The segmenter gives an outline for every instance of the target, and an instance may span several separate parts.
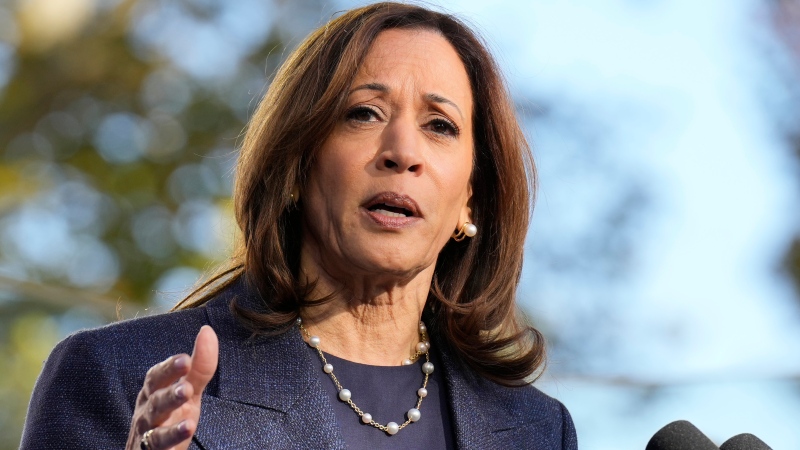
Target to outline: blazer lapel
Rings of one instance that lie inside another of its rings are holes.
[[[200,420],[195,440],[203,449],[321,448],[344,449],[345,445],[330,402],[319,382],[313,365],[297,328],[277,336],[249,338],[250,333],[238,324],[229,309],[229,298],[210,301],[206,306],[210,321],[219,338],[220,352],[217,373],[204,394]]]
[[[453,357],[453,352],[442,351],[440,355],[449,396],[448,396],[457,445],[461,449],[501,449],[505,450],[531,448],[561,449],[564,441],[564,425],[570,420],[564,417],[561,404],[543,394],[531,386],[514,388],[504,387],[480,377]]]
[[[439,357],[442,364],[443,376],[447,387],[449,404],[458,449],[489,449],[500,448],[500,442],[494,432],[509,428],[508,424],[503,424],[501,419],[507,415],[496,403],[491,393],[484,386],[485,380],[478,379],[471,370],[465,368],[446,351],[440,351]]]

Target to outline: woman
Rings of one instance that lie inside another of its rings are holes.
[[[492,56],[469,29],[452,17],[407,4],[381,3],[347,12],[312,34],[285,62],[251,121],[238,162],[235,201],[242,243],[229,264],[169,314],[132,320],[70,336],[55,349],[37,383],[23,437],[22,448],[116,448],[140,449],[194,448],[577,448],[574,428],[565,407],[527,384],[544,362],[542,336],[521,319],[514,305],[529,214],[534,165]]]

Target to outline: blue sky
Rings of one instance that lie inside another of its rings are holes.
[[[528,261],[521,291],[523,304],[550,327],[567,326],[580,314],[613,296],[615,336],[608,341],[616,349],[592,365],[599,377],[583,379],[559,374],[560,360],[550,360],[552,369],[539,384],[573,410],[583,449],[642,448],[656,430],[673,419],[690,419],[718,443],[739,432],[753,432],[775,448],[800,448],[800,402],[796,387],[784,379],[800,372],[800,314],[790,286],[775,272],[782,253],[797,225],[797,191],[789,153],[774,126],[774,106],[784,95],[769,57],[780,50],[762,27],[758,3],[749,1],[610,1],[436,2],[477,26],[498,56],[514,95],[544,101],[558,113],[592,124],[593,149],[567,131],[534,122],[528,128],[540,169],[541,190],[528,243]],[[552,273],[536,264],[538,239],[568,246],[590,229],[621,190],[621,180],[634,180],[647,199],[645,212],[632,229],[633,250],[628,274],[621,282],[598,277],[582,280]],[[601,382],[603,376],[620,376],[667,386],[656,398],[643,399],[638,390]]]

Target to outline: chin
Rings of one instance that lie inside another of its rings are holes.
[[[379,276],[382,275],[394,276],[400,278],[408,278],[414,276],[435,262],[435,258],[433,261],[428,261],[427,255],[415,255],[414,252],[403,251],[401,246],[393,246],[385,251],[380,251],[380,248],[373,248],[353,259],[354,265],[365,271]]]

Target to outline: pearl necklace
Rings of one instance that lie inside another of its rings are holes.
[[[339,399],[349,405],[360,418],[363,423],[370,425],[385,432],[389,435],[394,435],[411,423],[418,421],[421,417],[420,409],[422,401],[428,394],[426,387],[430,376],[434,370],[434,366],[430,361],[429,351],[430,343],[427,337],[427,329],[423,322],[419,322],[419,331],[420,341],[416,346],[416,352],[408,359],[403,360],[401,365],[411,365],[424,354],[426,361],[422,366],[424,378],[421,388],[416,391],[418,399],[415,406],[407,411],[405,422],[399,425],[395,422],[390,422],[384,425],[374,421],[371,414],[363,411],[353,402],[351,392],[343,387],[333,372],[333,365],[328,362],[320,348],[320,337],[312,336],[303,325],[301,318],[297,318],[297,324],[307,339],[308,345],[317,351],[323,364],[323,371],[330,376],[337,389]]]

